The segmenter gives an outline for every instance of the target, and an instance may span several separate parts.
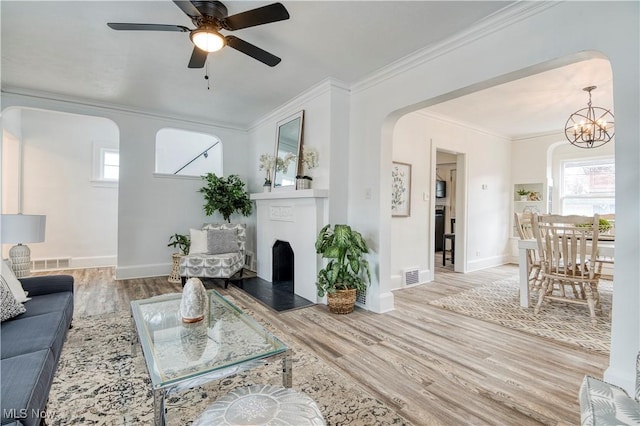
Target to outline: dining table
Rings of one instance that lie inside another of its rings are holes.
[[[520,306],[526,308],[530,306],[529,280],[530,270],[527,260],[527,250],[538,250],[537,240],[533,239],[519,239],[518,244],[519,282]],[[598,244],[597,253],[598,257],[604,257],[610,259],[614,259],[614,251],[615,245],[613,239],[606,238],[608,239],[598,240]]]

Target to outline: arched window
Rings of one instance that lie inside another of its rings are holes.
[[[155,173],[185,176],[201,176],[211,172],[222,177],[222,141],[213,135],[170,128],[165,128],[158,131],[156,137]]]

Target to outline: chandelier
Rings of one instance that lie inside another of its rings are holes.
[[[589,93],[589,99],[587,108],[580,109],[570,116],[565,125],[565,135],[571,144],[580,148],[596,148],[603,145],[611,140],[614,135],[614,117],[610,110],[598,107],[592,107],[591,97],[591,93],[597,86],[590,86],[583,89]]]

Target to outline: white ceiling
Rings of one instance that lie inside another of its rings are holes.
[[[351,85],[389,64],[461,31],[510,4],[504,1],[283,1],[292,19],[237,31],[233,34],[282,58],[282,62],[273,69],[229,47],[208,57],[211,91],[204,79],[205,69],[187,69],[192,47],[187,33],[115,31],[108,28],[106,22],[178,24],[193,28],[192,23],[172,1],[1,1],[0,3],[2,24],[2,89],[14,92],[43,92],[161,114],[244,128],[308,88],[328,78],[333,78]],[[553,126],[562,127],[568,114],[586,105],[586,95],[580,88],[594,84],[602,87],[594,92],[594,104],[611,107],[611,73],[605,60],[591,62],[586,68],[576,65],[503,85],[431,107],[431,111],[510,136],[550,131]],[[271,3],[267,1],[225,1],[230,15]],[[608,92],[609,102],[598,103]]]

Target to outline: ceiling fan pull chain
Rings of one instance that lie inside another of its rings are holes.
[[[207,82],[207,90],[210,90],[210,84],[208,72],[208,59],[205,64],[205,74],[204,78]]]

